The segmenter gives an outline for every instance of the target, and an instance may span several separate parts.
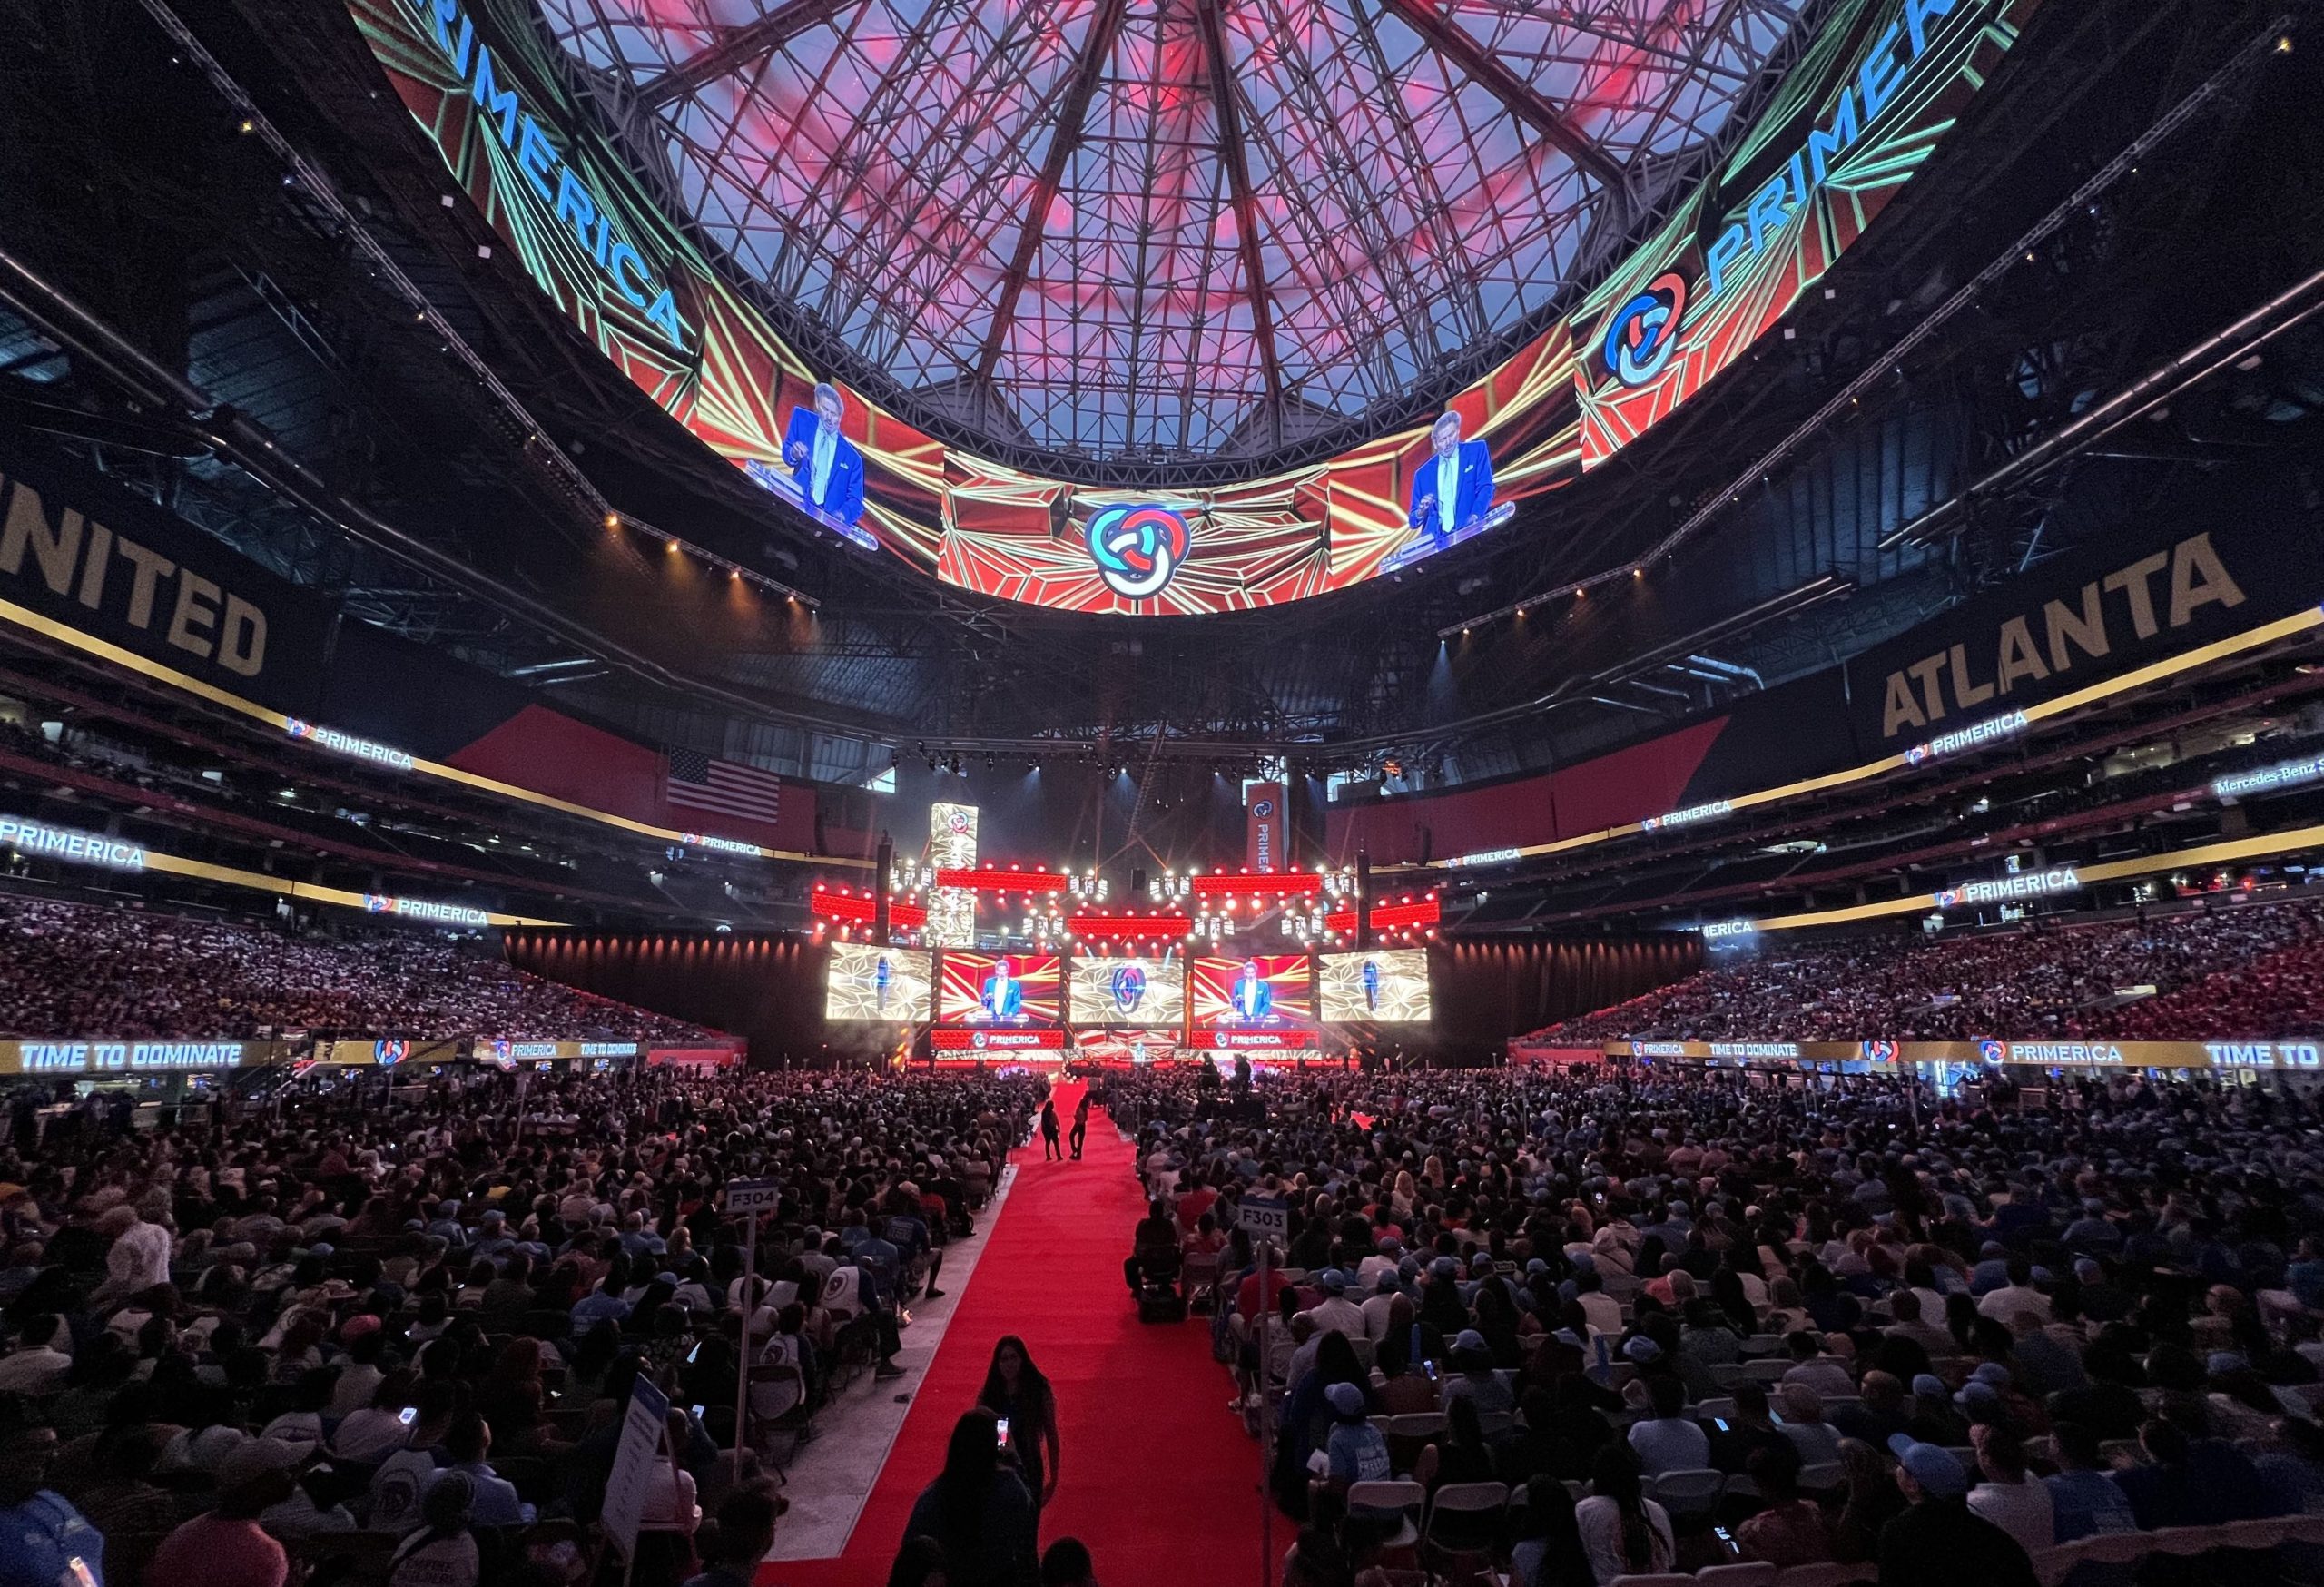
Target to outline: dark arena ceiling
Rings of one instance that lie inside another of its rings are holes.
[[[2270,331],[2263,360],[2179,360],[2324,264],[2323,41],[2243,0],[2046,0],[1912,182],[1791,311],[1685,404],[1599,467],[1522,499],[1509,526],[1405,570],[1258,611],[1137,619],[1047,610],[946,584],[904,558],[838,543],[753,485],[582,337],[445,167],[342,5],[295,0],[0,0],[0,422],[35,430],[366,621],[458,654],[640,735],[845,783],[915,754],[1094,754],[1243,765],[1263,752],[1430,786],[1561,764],[1844,656],[2207,480],[2314,467],[2324,350],[2303,309]],[[1178,470],[1348,445],[1410,423],[1585,295],[1739,146],[1806,135],[1758,121],[1831,6],[1720,0],[993,4],[552,0],[521,15],[617,155],[783,334],[934,435],[979,437],[1070,477],[1148,485]],[[2161,381],[2130,427],[2070,428],[2145,380]]]

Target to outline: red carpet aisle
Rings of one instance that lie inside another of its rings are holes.
[[[973,1404],[997,1337],[1017,1332],[1055,1386],[1059,1404],[1063,1480],[1043,1523],[1043,1541],[1075,1534],[1091,1545],[1104,1587],[1166,1587],[1260,1581],[1257,1453],[1226,1409],[1233,1386],[1209,1355],[1207,1322],[1194,1318],[1177,1327],[1139,1325],[1119,1268],[1143,1204],[1130,1171],[1131,1151],[1102,1112],[1094,1112],[1083,1162],[1044,1163],[1039,1137],[1015,1155],[1019,1178],[842,1559],[766,1564],[759,1587],[876,1587],[885,1580],[913,1500],[940,1469],[946,1441],[958,1414]],[[1068,1125],[1082,1087],[1068,1083],[1057,1091],[1059,1115]],[[1275,1546],[1287,1548],[1291,1533],[1278,1523]]]

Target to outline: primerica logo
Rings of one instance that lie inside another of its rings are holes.
[[[415,758],[409,753],[394,747],[312,724],[296,716],[285,719],[285,731],[291,737],[311,743],[336,753],[406,771],[415,769]]]
[[[1663,372],[1677,347],[1689,293],[1685,277],[1675,271],[1663,273],[1616,310],[1609,319],[1600,351],[1606,371],[1625,387],[1636,388],[1650,383]]]
[[[1159,595],[1188,557],[1192,535],[1184,516],[1170,508],[1153,505],[1117,506],[1104,508],[1089,518],[1085,532],[1088,550],[1102,582],[1116,595],[1134,601]]]
[[[1968,882],[1935,892],[1932,897],[1937,910],[1947,910],[1965,904],[1972,905],[2052,896],[2079,891],[2083,883],[2073,866],[2060,866],[2043,871],[2022,872],[1996,880]]]
[[[483,926],[490,923],[489,912],[477,908],[396,896],[368,893],[364,895],[364,907],[369,912],[385,913],[448,924]]]
[[[1148,986],[1146,972],[1141,966],[1133,963],[1119,966],[1114,969],[1109,978],[1109,991],[1118,1010],[1126,1015],[1140,1007]]]
[[[1665,828],[1685,825],[1722,816],[1733,813],[1733,801],[1722,799],[1674,811],[1659,816],[1645,818],[1640,822],[1640,831],[1650,833]]]
[[[18,853],[124,871],[142,872],[146,868],[146,853],[141,845],[74,829],[52,826],[14,816],[0,815],[0,844]]]
[[[1967,726],[1909,748],[1905,754],[1906,764],[1915,766],[1935,758],[2010,737],[2024,731],[2030,723],[2026,712],[2018,709]]]

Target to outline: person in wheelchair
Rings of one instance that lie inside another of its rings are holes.
[[[1125,1277],[1133,1298],[1141,1298],[1151,1290],[1174,1292],[1182,1267],[1178,1227],[1167,1200],[1157,1199],[1150,1203],[1148,1216],[1140,1221],[1134,1235],[1133,1252],[1124,1262]]]

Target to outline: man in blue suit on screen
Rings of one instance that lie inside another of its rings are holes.
[[[810,505],[852,527],[860,519],[863,507],[864,465],[861,451],[840,432],[844,403],[837,389],[826,381],[814,387],[812,409],[795,407],[786,423],[783,457]]]
[[[1005,956],[996,961],[993,973],[985,979],[981,986],[980,1002],[986,1018],[997,1022],[1011,1022],[1022,1017],[1022,983],[1013,976],[1013,961]]]
[[[1259,1023],[1268,1021],[1272,1016],[1273,992],[1256,961],[1246,960],[1231,991],[1232,1005],[1240,1022]]]
[[[1447,409],[1432,429],[1432,454],[1415,472],[1408,526],[1443,544],[1459,530],[1482,518],[1493,505],[1493,480],[1488,446],[1482,439],[1462,443],[1460,414]]]

